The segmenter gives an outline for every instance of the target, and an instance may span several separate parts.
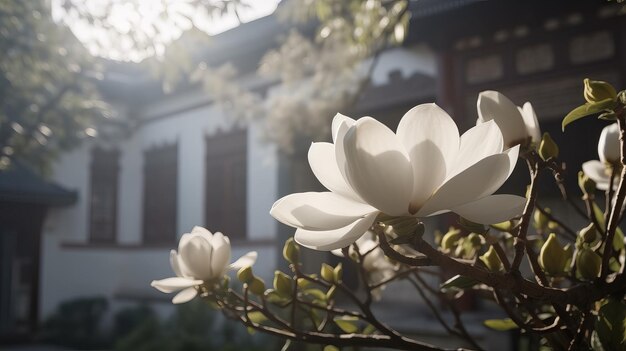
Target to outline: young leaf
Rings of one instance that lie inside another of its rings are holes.
[[[340,328],[346,333],[354,333],[358,331],[358,327],[357,325],[358,321],[357,317],[348,316],[344,316],[342,317],[336,317],[333,319],[336,324]]]
[[[599,339],[605,350],[626,350],[626,303],[611,298],[600,308],[595,327]]]
[[[486,327],[496,330],[501,331],[506,331],[519,328],[512,319],[508,318],[504,318],[506,319],[492,319],[486,320],[483,322]]]
[[[590,115],[598,114],[606,110],[610,110],[616,107],[617,102],[611,99],[606,99],[601,101],[593,103],[586,103],[576,108],[570,112],[565,117],[562,122],[562,130],[564,131],[565,127],[569,124],[577,120]]]
[[[263,313],[263,312],[258,311],[248,312],[248,318],[254,323],[259,324],[267,320],[266,316]]]
[[[469,288],[479,283],[480,282],[473,278],[460,275],[456,275],[445,282],[440,286],[440,290],[444,291],[452,289],[456,289],[461,290]]]

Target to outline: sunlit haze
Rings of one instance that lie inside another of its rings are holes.
[[[204,8],[198,9],[193,4],[194,0],[128,0],[72,1],[73,7],[63,6],[64,0],[52,0],[52,13],[55,20],[66,23],[79,40],[84,44],[93,55],[115,60],[130,61],[139,61],[153,55],[162,55],[167,44],[180,37],[183,32],[194,26],[210,35],[214,35],[235,27],[239,24],[239,20],[246,22],[271,14],[280,0],[264,0],[242,1],[246,6],[237,7],[237,15],[232,8],[224,14],[216,13],[211,14]],[[220,1],[209,1],[209,3],[219,3]]]

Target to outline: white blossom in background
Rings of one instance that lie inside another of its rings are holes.
[[[526,145],[529,141],[538,146],[541,140],[541,133],[536,114],[530,102],[527,102],[521,107],[516,106],[512,101],[502,94],[496,91],[484,91],[479,94],[477,104],[478,116],[477,125],[492,120],[494,120],[502,132],[505,147],[511,147],[518,144]]]
[[[392,277],[397,270],[397,266],[387,260],[382,249],[378,246],[378,242],[375,238],[374,232],[369,231],[356,241],[360,255],[365,255],[363,262],[363,267],[367,275],[368,282],[370,286],[376,285]],[[379,287],[372,290],[372,295],[376,301],[382,297],[382,290],[384,290],[387,285],[382,285]],[[333,254],[340,257],[344,256],[341,249],[332,250]],[[355,254],[355,248],[351,245],[349,248],[349,255],[351,256]]]
[[[619,164],[620,154],[619,129],[617,124],[613,123],[602,130],[598,144],[598,150],[599,160],[591,160],[583,163],[582,168],[585,174],[590,178],[596,182],[597,189],[602,190],[607,190],[609,186],[612,169],[611,165]],[[613,187],[617,188],[618,182],[614,181]],[[617,174],[616,179],[618,178],[619,174]]]
[[[197,295],[197,287],[205,282],[220,279],[229,270],[237,270],[243,267],[254,265],[258,254],[254,251],[246,254],[233,263],[229,264],[231,256],[231,247],[229,238],[218,232],[214,234],[202,227],[197,226],[189,233],[183,234],[179,242],[178,253],[175,249],[170,252],[170,264],[176,276],[164,279],[152,281],[151,286],[164,293],[171,293],[179,291],[171,301],[175,304],[188,302]]]
[[[309,150],[308,159],[313,172],[321,183],[331,191],[298,193],[279,198],[270,211],[271,215],[282,223],[297,228],[294,239],[303,246],[326,251],[345,247],[354,242],[370,228],[380,213],[390,216],[404,216],[425,217],[452,211],[472,221],[485,224],[496,223],[518,216],[524,207],[525,198],[513,195],[491,195],[500,187],[513,171],[518,158],[519,146],[504,150],[503,136],[496,123],[491,121],[477,125],[460,136],[456,125],[450,116],[435,104],[421,104],[404,114],[395,133],[384,125],[371,117],[364,117],[356,121],[338,113],[331,124],[333,143],[313,143]]]

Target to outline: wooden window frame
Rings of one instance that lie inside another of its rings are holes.
[[[97,244],[105,243],[106,244],[115,243],[117,239],[117,219],[118,203],[119,181],[119,165],[120,151],[116,149],[105,149],[100,147],[96,147],[92,149],[91,157],[90,176],[90,191],[89,204],[90,208],[89,225],[89,242]],[[102,186],[102,182],[113,189],[112,198],[112,206],[109,225],[111,229],[109,235],[95,234],[100,230],[101,224],[97,223],[96,216],[97,213],[94,195],[99,192],[98,187]]]

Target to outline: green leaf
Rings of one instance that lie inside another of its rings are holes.
[[[342,317],[336,317],[333,319],[336,324],[340,328],[346,333],[354,333],[358,331],[358,327],[357,325],[358,321],[357,317],[348,316],[344,316]]]
[[[444,291],[452,289],[456,289],[461,290],[469,288],[475,285],[481,283],[473,278],[460,275],[456,275],[445,282],[440,286],[440,290]]]
[[[324,347],[323,351],[340,351],[340,349],[332,345],[328,345]]]
[[[259,324],[267,320],[267,318],[262,311],[253,311],[253,312],[249,312],[248,315],[249,320],[255,323]]]
[[[319,289],[313,288],[309,288],[311,289],[304,289],[303,294],[308,297],[312,297],[313,299],[317,299],[323,301],[327,300],[326,299],[326,293]]]
[[[496,330],[501,331],[506,331],[510,330],[517,329],[519,328],[512,319],[508,318],[504,318],[506,319],[492,319],[486,320],[483,322],[486,327]]]
[[[370,335],[376,332],[377,328],[371,324],[367,324],[367,326],[363,329],[362,333],[366,335]]]
[[[597,114],[602,112],[606,110],[610,110],[616,107],[617,102],[612,99],[606,99],[601,101],[593,103],[586,103],[576,108],[570,112],[565,117],[562,122],[562,130],[564,131],[565,127],[569,124],[577,120],[587,116]]]
[[[600,341],[605,350],[626,351],[626,303],[611,298],[599,309],[598,318],[595,325],[597,334]]]

